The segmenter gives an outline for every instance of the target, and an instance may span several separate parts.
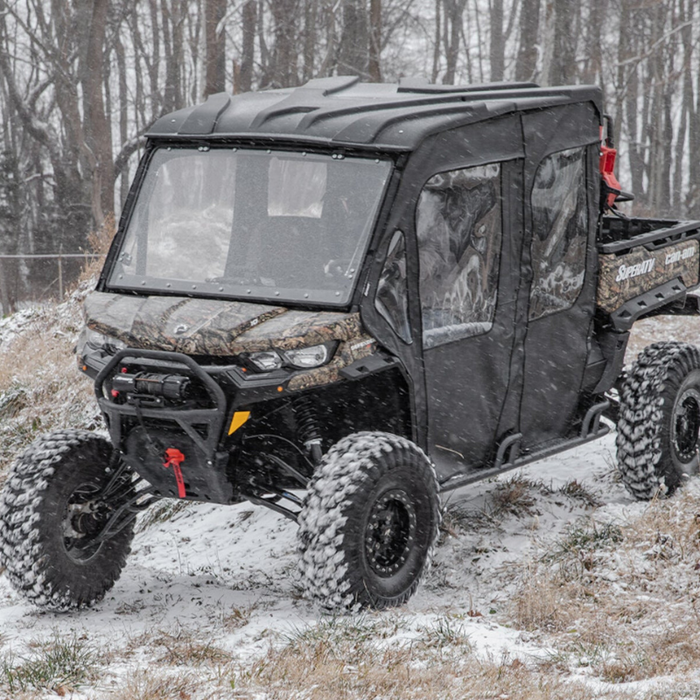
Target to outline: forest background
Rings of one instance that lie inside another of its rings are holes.
[[[0,0],[0,302],[6,315],[23,300],[54,296],[80,265],[67,259],[57,272],[56,258],[10,258],[6,256],[73,254],[93,250],[96,231],[109,235],[126,197],[150,125],[163,114],[196,103],[219,91],[239,92],[300,85],[313,78],[355,73],[367,81],[394,81],[404,76],[425,76],[435,83],[455,84],[529,80],[543,85],[594,83],[603,87],[606,108],[614,120],[622,187],[635,193],[634,214],[677,218],[700,218],[700,0]]]

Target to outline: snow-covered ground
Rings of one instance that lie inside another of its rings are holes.
[[[123,575],[105,600],[89,611],[66,614],[43,613],[24,603],[10,587],[5,577],[0,578],[0,639],[4,655],[27,656],[38,641],[57,635],[87,639],[93,647],[108,650],[112,660],[85,697],[118,689],[132,672],[155,665],[184,634],[209,643],[245,662],[262,656],[272,647],[284,645],[290,638],[319,621],[319,614],[301,598],[295,586],[295,527],[280,515],[248,504],[225,507],[196,504],[177,510],[164,521],[146,525],[135,538],[133,551]],[[622,510],[640,510],[646,506],[634,503],[612,474],[613,439],[609,436],[599,442],[541,462],[496,479],[449,494],[446,527],[433,567],[415,597],[402,610],[371,614],[379,619],[401,616],[400,631],[392,643],[419,638],[424,630],[455,618],[476,653],[486,659],[507,657],[527,662],[552,653],[509,625],[506,606],[518,581],[510,574],[514,563],[523,564],[538,546],[559,536],[563,529],[592,510],[585,498],[567,495],[565,487],[576,481],[591,496],[606,504],[596,510],[619,516]],[[528,484],[527,497],[499,505],[498,493],[521,481]]]

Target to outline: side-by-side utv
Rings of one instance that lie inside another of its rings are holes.
[[[628,333],[636,319],[658,313],[698,314],[697,298],[686,294],[700,282],[700,222],[628,218],[615,205],[625,197],[613,173],[614,153],[598,87],[541,87],[530,84],[435,86],[412,79],[396,84],[362,84],[353,76],[313,80],[302,87],[233,96],[214,94],[205,104],[166,115],[154,124],[97,289],[85,301],[86,326],[77,348],[79,368],[92,379],[109,436],[65,429],[39,438],[16,461],[0,499],[0,558],[15,589],[37,605],[60,611],[100,601],[117,579],[129,552],[136,515],[163,497],[231,505],[245,499],[280,512],[298,524],[301,580],[309,596],[328,609],[399,605],[411,597],[428,563],[440,521],[439,494],[600,437],[617,421],[619,467],[628,489],[640,499],[671,492],[697,470],[700,420],[700,353],[681,343],[659,343],[645,350],[629,372],[622,372]]]

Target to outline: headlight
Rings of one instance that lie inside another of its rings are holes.
[[[309,369],[319,367],[328,362],[332,356],[337,343],[331,342],[310,347],[278,352],[273,350],[251,353],[247,359],[260,371],[267,372],[279,369],[285,366],[301,369]]]
[[[109,354],[113,354],[122,349],[127,347],[123,341],[117,339],[100,333],[85,327],[80,334],[76,347],[76,353],[81,358],[88,350],[101,351]]]
[[[266,372],[282,368],[282,359],[275,351],[266,351],[261,352],[251,353],[249,357],[250,362],[261,371]]]
[[[292,366],[303,369],[319,367],[327,362],[330,356],[329,348],[324,344],[315,346],[293,350],[285,351],[284,356],[285,360]]]

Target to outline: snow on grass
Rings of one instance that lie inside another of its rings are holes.
[[[0,452],[0,481],[17,452],[28,445],[38,434],[58,428],[81,427],[94,430],[102,425],[90,381],[79,377],[74,349],[82,324],[81,303],[90,285],[86,282],[63,304],[47,303],[25,309],[0,321],[0,442],[3,448]]]
[[[245,504],[228,507],[192,504],[162,515],[138,533],[125,573],[105,601],[89,611],[59,615],[32,610],[0,578],[0,625],[4,654],[26,655],[29,640],[49,639],[57,632],[76,635],[101,653],[102,665],[89,682],[80,682],[77,697],[169,697],[167,687],[193,697],[329,698],[402,697],[530,697],[534,698],[653,697],[657,684],[670,699],[670,688],[700,688],[690,669],[675,659],[671,682],[661,666],[635,654],[662,642],[671,646],[661,657],[668,663],[681,652],[696,658],[668,636],[661,619],[636,617],[666,601],[666,583],[640,608],[621,606],[621,626],[635,630],[637,647],[623,645],[625,628],[608,639],[612,623],[600,628],[601,618],[615,614],[615,574],[628,583],[640,574],[639,565],[626,572],[628,547],[657,572],[666,567],[668,580],[693,584],[697,572],[687,570],[692,557],[692,527],[678,514],[697,497],[695,484],[679,497],[650,505],[634,503],[610,472],[611,437],[593,446],[542,462],[451,496],[435,565],[415,597],[402,609],[337,618],[323,617],[299,596],[294,581],[296,550],[294,526],[277,514]],[[554,601],[551,617],[527,617],[521,608],[532,595],[545,607]],[[670,540],[651,536],[657,529],[673,538],[673,548],[683,549],[685,568],[677,569],[673,556],[663,554]],[[678,634],[690,634],[691,619],[686,614]],[[597,574],[588,583],[580,579],[592,570]],[[474,678],[467,693],[462,679]],[[666,617],[674,619],[675,601]]]
[[[296,581],[297,552],[294,525],[273,512],[245,503],[227,507],[163,502],[142,517],[125,572],[104,601],[88,611],[59,614],[39,611],[25,604],[0,575],[0,697],[149,698],[485,698],[686,698],[700,695],[700,620],[695,597],[700,585],[700,484],[696,478],[670,500],[638,504],[622,487],[614,469],[614,436],[447,495],[444,521],[433,567],[415,596],[401,609],[338,617],[323,616],[300,596]],[[67,426],[94,427],[97,414],[89,381],[79,378],[71,351],[80,323],[76,299],[64,305],[27,310],[0,323],[0,434],[6,447],[0,465],[0,479],[12,455],[39,431]],[[663,320],[653,318],[643,330],[654,341],[664,329]]]

